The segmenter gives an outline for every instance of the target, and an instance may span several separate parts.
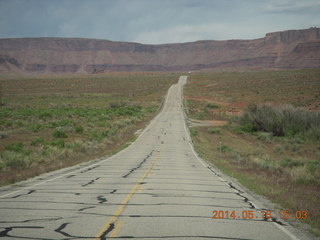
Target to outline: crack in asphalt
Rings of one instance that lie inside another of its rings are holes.
[[[91,167],[80,172],[80,173],[84,173],[92,170],[101,166],[102,165],[98,165]]]
[[[65,178],[71,178],[77,175],[70,175]]]
[[[62,230],[66,228],[66,226],[70,224],[71,223],[65,223],[61,224],[57,229],[53,230],[58,233],[64,235],[62,236],[71,237],[75,237],[63,231]]]
[[[0,232],[0,237],[15,237],[8,234],[14,229],[40,229],[40,228],[42,229],[45,227],[35,226],[13,226],[9,227],[3,228],[6,229]]]
[[[83,187],[93,184],[98,180],[101,178],[99,177],[97,178],[92,180],[85,184],[81,185]]]
[[[29,190],[29,192],[24,194],[20,194],[12,197],[10,198],[17,198],[22,196],[29,195],[37,191],[35,190]]]
[[[121,177],[126,178],[133,173],[133,172],[141,167],[142,167],[142,166],[152,155],[154,151],[155,150],[152,150],[137,166],[133,168],[126,174]]]
[[[114,223],[110,223],[109,227],[107,228],[109,229],[105,229],[107,230],[103,232],[100,237],[100,240],[106,240],[108,234],[114,229],[115,225]]]
[[[265,209],[258,209],[248,198],[243,195],[246,192],[244,192],[237,188],[231,183],[229,182],[228,184],[230,188],[234,189],[236,191],[236,195],[237,195],[243,198],[243,201],[248,204],[250,209],[262,210],[269,211],[271,210]],[[277,219],[276,217],[268,218],[267,219],[266,215],[265,213],[263,221],[269,221],[273,222],[282,226],[285,226],[285,224]]]
[[[97,197],[97,199],[99,202],[99,204],[103,204],[103,203],[107,202],[107,199],[101,195]]]
[[[241,197],[242,199],[243,197],[243,201],[248,204],[250,209],[257,209],[255,205],[246,197],[242,194],[244,194],[244,192],[237,188],[231,183],[229,181],[228,186],[231,188],[235,190],[236,194],[237,195]]]
[[[31,219],[20,221],[0,221],[0,223],[6,223],[4,224],[11,223],[21,223],[36,222],[49,222],[53,221],[60,220],[63,218],[61,217],[57,217],[53,218],[39,219]]]
[[[79,211],[81,212],[82,211],[89,209],[95,208],[97,206],[88,206],[90,207],[85,207],[78,210]]]
[[[236,192],[234,193],[244,199],[243,200],[243,201],[248,204],[250,209],[260,210],[264,210],[269,211],[271,210],[261,209],[257,209],[257,208],[248,198],[243,195],[245,192],[242,191],[236,187],[230,182],[227,182],[228,186]],[[264,215],[264,217],[263,221],[270,221],[278,224],[284,226],[285,224],[277,219],[276,217],[272,217],[271,219],[266,217],[266,215]],[[216,172],[212,167],[208,166],[206,167],[216,176],[221,178],[221,175]],[[225,180],[224,182],[226,182]]]

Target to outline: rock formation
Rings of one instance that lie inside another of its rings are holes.
[[[320,68],[320,28],[311,28],[303,30],[293,30],[266,34],[264,38],[252,40],[203,41],[185,43],[154,45],[124,42],[116,42],[105,40],[70,38],[22,38],[0,39],[0,73],[96,73],[112,71],[183,71],[206,70],[242,70],[316,68]]]

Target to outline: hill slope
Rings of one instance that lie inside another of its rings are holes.
[[[201,41],[177,44],[149,45],[124,42],[114,42],[106,40],[71,38],[30,38],[0,39],[0,73],[22,72],[39,73],[91,73],[111,71],[188,71],[204,69],[215,70],[232,69],[278,69],[301,68],[320,68],[320,28],[311,28],[303,30],[293,30],[281,32],[269,33],[263,38],[254,40]]]

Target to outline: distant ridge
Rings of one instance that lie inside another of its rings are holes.
[[[0,73],[97,73],[113,71],[184,71],[207,70],[219,71],[224,70],[253,70],[315,68],[320,68],[320,27],[301,30],[293,30],[269,33],[263,38],[252,40],[236,40],[216,41],[212,40],[184,43],[153,45],[125,42],[117,42],[106,40],[75,38],[18,38],[0,39]]]

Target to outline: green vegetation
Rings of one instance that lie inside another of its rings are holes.
[[[190,118],[197,118],[200,112],[202,120],[212,120],[213,127],[198,127],[194,129],[198,134],[192,136],[195,147],[200,156],[212,163],[226,174],[238,179],[242,184],[254,192],[263,195],[277,204],[283,209],[291,211],[307,210],[309,218],[302,221],[311,225],[313,233],[320,235],[320,217],[318,213],[320,202],[320,149],[319,145],[320,139],[320,100],[319,95],[320,83],[319,79],[320,69],[262,72],[218,73],[192,73],[184,91]],[[227,126],[221,127],[215,126],[215,121],[229,121]],[[218,104],[219,108],[209,107],[211,104]],[[219,129],[220,133],[216,134],[215,129]]]
[[[69,136],[62,130],[56,129],[58,130],[55,130],[52,134],[53,137],[56,138],[66,138]]]
[[[0,109],[0,136],[3,143],[0,147],[0,185],[10,183],[48,171],[86,161],[105,155],[113,153],[127,145],[127,141],[134,138],[134,132],[145,125],[155,114],[162,99],[170,85],[178,81],[178,75],[174,74],[148,73],[118,73],[114,74],[75,75],[43,76],[34,76],[0,75],[0,79],[2,86],[2,105]]]
[[[245,113],[240,117],[239,122],[241,126],[241,130],[248,132],[259,131],[269,132],[274,136],[298,137],[302,137],[311,139],[315,141],[320,141],[320,114],[317,112],[307,112],[300,109],[296,108],[291,105],[283,105],[279,107],[274,107],[270,105],[260,105],[250,104],[247,109]]]
[[[189,128],[190,132],[190,135],[194,137],[195,136],[197,136],[198,132],[198,131],[193,128]]]
[[[221,132],[219,128],[214,128],[212,127],[208,129],[208,132],[212,134],[220,134]]]
[[[212,109],[219,109],[220,107],[220,105],[211,103],[208,103],[206,107]]]

